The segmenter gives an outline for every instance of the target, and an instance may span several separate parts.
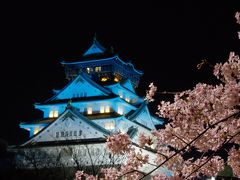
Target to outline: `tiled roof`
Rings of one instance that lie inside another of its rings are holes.
[[[85,97],[81,97],[71,98],[71,102],[77,102],[90,101],[103,100],[107,99],[106,100],[112,99],[117,97],[117,96],[113,94],[110,96],[97,96]],[[40,105],[55,104],[68,103],[70,99],[58,99],[50,101],[37,104],[35,105]]]
[[[24,125],[37,124],[48,124],[52,122],[58,118],[41,118],[43,119],[38,119],[34,121],[28,122],[24,122],[20,123],[20,125]]]
[[[20,146],[20,148],[23,147],[21,148],[28,147],[39,147],[44,146],[42,147],[51,146],[58,146],[69,145],[86,144],[104,143],[106,142],[106,139],[104,138],[96,138],[92,139],[84,139],[68,140],[51,141],[43,142],[36,142],[27,144],[24,146]]]

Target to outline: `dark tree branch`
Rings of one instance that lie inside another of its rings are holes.
[[[181,141],[187,145],[190,144],[188,143],[184,140],[175,134],[172,133],[173,137],[174,136]]]
[[[158,91],[154,93],[159,94],[167,94],[174,95],[179,93],[181,92],[176,92],[162,91]]]

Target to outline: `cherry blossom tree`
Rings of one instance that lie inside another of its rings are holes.
[[[213,75],[219,80],[218,84],[212,85],[201,83],[197,84],[193,89],[174,94],[174,102],[168,102],[162,101],[158,107],[158,115],[167,119],[167,123],[164,129],[156,130],[152,132],[152,136],[139,135],[139,147],[143,149],[149,148],[153,146],[156,153],[156,158],[152,170],[146,173],[141,171],[141,167],[145,165],[150,164],[148,155],[142,153],[141,149],[137,153],[128,135],[119,133],[107,138],[107,146],[110,151],[115,154],[123,154],[127,155],[127,161],[118,168],[113,167],[101,170],[105,179],[142,179],[158,171],[160,167],[165,167],[174,173],[171,177],[161,174],[153,175],[151,180],[170,179],[191,179],[202,175],[209,176],[216,176],[219,171],[223,170],[225,165],[230,165],[233,170],[234,175],[240,178],[240,84],[240,57],[233,52],[231,52],[228,59],[225,63],[217,63],[213,68]],[[145,99],[149,102],[153,101],[153,97],[158,88],[151,83]],[[76,179],[83,177],[87,179],[97,179],[97,177],[87,175],[82,172],[77,172]],[[240,14],[238,11],[235,16],[239,25],[240,23]],[[227,151],[227,158],[221,156],[221,151]]]
[[[236,12],[235,17],[237,21],[237,24],[240,24],[240,12]],[[240,38],[240,32],[239,30],[238,34],[239,40]]]

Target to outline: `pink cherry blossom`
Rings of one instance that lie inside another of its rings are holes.
[[[81,171],[78,170],[75,174],[75,180],[81,180],[83,175],[85,174],[83,173],[85,172]]]
[[[85,178],[87,180],[98,180],[98,178],[92,175],[87,175],[86,173]]]
[[[238,148],[234,148],[234,147],[229,151],[228,155],[229,153],[228,160],[228,164],[232,167],[234,175],[235,174],[239,179],[240,177],[240,149]]]
[[[240,24],[240,12],[236,12],[235,17],[237,21],[236,20],[237,24]],[[240,40],[240,32],[238,32],[238,37]]]
[[[100,171],[104,174],[104,176],[105,180],[117,180],[119,178],[120,174],[119,175],[119,170],[113,167],[109,167],[111,168],[105,168]]]
[[[146,145],[151,145],[153,143],[151,137],[148,137],[146,136],[142,133],[141,132],[138,139],[139,145],[140,147],[144,147]]]
[[[160,175],[156,175],[151,178],[151,180],[181,180],[183,179],[177,176],[170,177],[162,174],[158,174]]]
[[[131,139],[130,138],[127,134],[123,133],[119,133],[121,132],[118,133],[108,137],[107,139],[107,143],[106,143],[108,148],[112,153],[117,154],[123,154],[130,151],[131,147],[130,148],[131,143]]]
[[[240,12],[236,12],[235,17],[237,21],[238,24],[240,24]]]
[[[147,90],[145,100],[148,100],[146,101],[150,102],[154,101],[153,97],[155,94],[157,90],[157,87],[153,85],[155,84],[151,83],[150,82],[149,88],[151,89]]]
[[[120,132],[107,138],[107,146],[111,153],[125,157],[126,161],[117,168],[110,167],[102,170],[105,179],[123,179],[138,180],[150,175],[161,167],[164,167],[173,172],[173,176],[169,177],[163,174],[154,175],[151,180],[169,179],[167,180],[182,179],[191,179],[203,174],[209,176],[216,176],[219,171],[223,170],[225,163],[229,164],[232,168],[235,176],[240,177],[240,149],[239,151],[240,138],[240,57],[233,52],[231,52],[227,61],[223,63],[219,63],[214,66],[213,73],[220,83],[212,85],[203,83],[199,83],[191,89],[180,92],[175,94],[173,102],[167,102],[163,101],[159,104],[157,113],[160,117],[164,117],[168,122],[163,129],[153,131],[151,136],[146,136],[142,133],[139,134],[139,139],[138,143],[140,148],[147,148],[144,146],[154,144],[153,149],[156,153],[154,168],[145,174],[140,171],[141,167],[148,165],[150,159],[148,154],[144,154],[141,149],[137,151],[133,148],[130,137],[126,134]],[[216,155],[227,143],[235,144],[228,153],[228,159],[226,163],[222,157]],[[146,99],[149,103],[154,100],[153,97],[158,88],[151,83],[146,94]],[[83,176],[87,179],[97,179],[97,177],[87,175],[80,171],[75,174],[75,179],[78,180]],[[190,157],[186,158],[186,154],[194,152],[201,154],[201,157]],[[240,14],[238,11],[235,16],[239,25],[240,23]]]

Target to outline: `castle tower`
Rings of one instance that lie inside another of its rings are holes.
[[[119,131],[128,133],[132,139],[136,143],[140,133],[150,135],[155,126],[163,123],[162,119],[152,116],[149,111],[147,103],[144,99],[136,94],[135,90],[138,85],[143,72],[134,68],[133,64],[127,63],[117,55],[103,47],[94,36],[92,44],[83,54],[81,60],[73,61],[62,61],[61,63],[65,69],[66,77],[70,82],[60,90],[55,90],[52,97],[43,102],[35,104],[35,108],[43,112],[43,118],[30,122],[24,122],[20,123],[20,127],[29,131],[29,139],[19,147],[22,151],[27,152],[32,148],[39,148],[39,151],[53,154],[59,152],[62,148],[71,146],[74,149],[78,149],[80,153],[79,157],[83,156],[83,150],[86,144],[93,148],[93,154],[99,153],[104,145],[106,136]],[[71,163],[67,158],[65,162]]]
[[[82,56],[82,58],[80,61],[68,62],[62,61],[61,63],[65,68],[66,79],[70,80],[74,79],[79,73],[83,72],[88,74],[91,78],[93,80],[103,85],[121,81],[126,80],[130,80],[134,88],[137,88],[140,78],[143,74],[143,72],[135,69],[133,63],[127,63],[120,59],[118,55],[114,54],[113,50],[111,51],[105,49],[97,40],[95,36],[92,43],[89,49],[86,50]]]

